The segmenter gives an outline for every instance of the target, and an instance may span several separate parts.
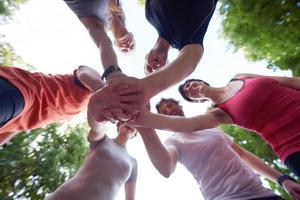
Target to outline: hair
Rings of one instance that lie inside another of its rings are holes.
[[[161,98],[161,100],[157,103],[155,107],[156,107],[157,112],[159,113],[159,108],[161,103],[166,102],[172,102],[179,105],[180,106],[181,106],[179,102],[179,101],[176,100],[172,98]]]
[[[198,82],[202,82],[207,85],[210,86],[208,83],[200,79],[187,79],[183,84],[179,85],[178,89],[180,94],[181,94],[181,95],[186,101],[195,103],[198,102],[205,102],[201,100],[196,100],[192,99],[186,95],[186,94],[184,90],[185,85],[189,83],[194,81]]]
[[[120,3],[120,0],[110,0],[109,5],[109,10],[111,15],[115,15],[116,16],[120,19],[121,19],[122,22],[125,23],[125,14]]]

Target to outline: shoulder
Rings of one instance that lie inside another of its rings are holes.
[[[216,106],[209,110],[206,114],[211,116],[212,118],[218,122],[227,124],[232,123],[232,121],[229,115],[223,110],[216,105]]]

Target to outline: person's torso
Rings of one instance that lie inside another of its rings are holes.
[[[272,147],[279,157],[282,159],[286,158],[285,152],[294,151],[297,146],[300,151],[300,126],[299,122],[300,118],[300,91],[292,89],[283,85],[271,78],[265,77],[257,77],[259,78],[243,79],[244,84],[240,90],[235,95],[225,102],[218,105],[218,106],[230,115],[234,123],[242,127],[256,132],[262,136]]]
[[[231,199],[229,200],[238,199],[248,199],[275,195],[268,189],[264,188],[258,176],[248,168],[234,151],[231,146],[232,141],[218,129],[207,129],[205,130],[199,131],[192,133],[178,133],[172,136],[170,140],[176,147],[179,153],[180,161],[193,175],[196,180],[205,199]]]
[[[82,165],[75,175],[61,186],[57,190],[49,200],[55,200],[64,197],[65,199],[80,200],[84,199],[89,200],[113,200],[116,194],[122,185],[127,182],[136,166],[136,161],[127,153],[126,149],[118,144],[113,140],[106,137],[104,139],[91,145],[90,151],[84,161]]]
[[[25,70],[13,67],[0,67],[0,76],[5,78],[20,90],[24,98],[25,106],[21,113],[11,120],[7,122],[4,126],[0,128],[0,134],[10,132],[14,132],[33,129],[57,121],[69,119],[83,110],[87,104],[90,93],[89,91],[75,84],[74,76],[72,74],[64,75],[48,75],[41,73],[31,73]]]

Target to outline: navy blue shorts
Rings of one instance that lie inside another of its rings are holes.
[[[146,0],[146,17],[149,22],[154,26],[160,36],[169,42],[171,46],[180,50],[187,44],[199,44],[203,46],[203,40],[208,26],[216,6],[217,0]]]
[[[109,0],[64,0],[65,2],[70,8],[77,16],[78,18],[89,17],[93,17],[98,19],[105,23],[107,23],[108,16],[109,12]]]
[[[7,79],[0,77],[0,127],[4,126],[7,122],[17,116],[23,109],[25,105],[25,102],[23,97],[20,91],[14,85],[10,83]]]
[[[300,152],[295,152],[297,153],[294,153],[288,156],[285,160],[284,164],[295,174],[300,178]]]

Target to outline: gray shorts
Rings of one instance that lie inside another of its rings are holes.
[[[100,20],[106,24],[107,22],[109,11],[109,0],[64,0],[65,2],[70,8],[77,16],[79,18],[88,17],[92,17],[96,18]]]

